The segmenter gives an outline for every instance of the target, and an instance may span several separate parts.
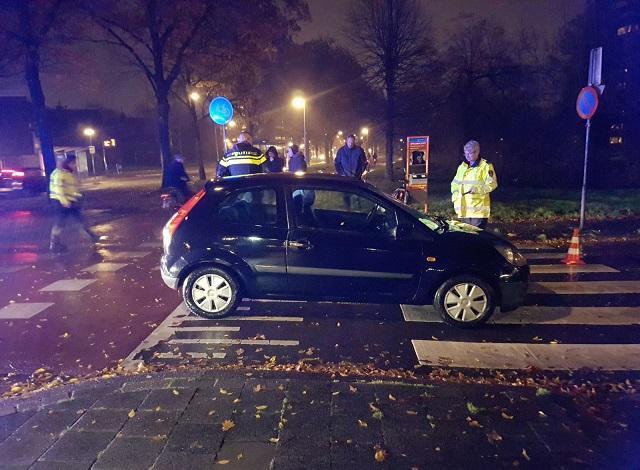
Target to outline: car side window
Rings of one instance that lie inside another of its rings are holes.
[[[236,191],[224,198],[218,206],[217,213],[217,220],[228,223],[235,224],[260,226],[263,225],[276,225],[278,220],[277,202],[276,191],[273,189],[251,189],[253,190]]]
[[[296,224],[301,227],[355,232],[388,236],[393,235],[397,222],[395,211],[375,200],[354,192],[303,187],[293,189],[292,195]]]

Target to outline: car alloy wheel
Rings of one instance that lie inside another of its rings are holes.
[[[472,283],[461,283],[453,286],[445,293],[444,306],[445,310],[450,317],[457,321],[467,322],[476,320],[486,313],[488,302],[487,296],[483,289]]]
[[[191,296],[198,307],[209,313],[217,313],[224,310],[229,304],[232,298],[231,288],[228,282],[221,276],[214,274],[204,274],[195,281],[191,289]]]
[[[186,278],[182,286],[182,292],[185,303],[192,312],[204,318],[220,318],[233,312],[241,298],[239,284],[234,276],[225,269],[212,266],[205,266],[192,271]]]
[[[448,280],[441,285],[434,296],[434,307],[446,323],[463,328],[473,328],[486,322],[490,317],[495,309],[495,295],[491,285],[479,278],[471,275],[461,275]]]

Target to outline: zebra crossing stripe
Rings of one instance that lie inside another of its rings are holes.
[[[216,352],[207,353],[195,352],[186,352],[181,354],[177,354],[169,352],[155,354],[153,358],[162,359],[174,359],[178,360],[180,359],[184,359],[184,356],[187,356],[193,359],[223,359],[226,357],[226,353]]]
[[[532,294],[547,294],[551,293],[556,294],[640,294],[640,281],[576,281],[574,282],[536,282],[530,283],[528,292]]]
[[[230,321],[254,321],[277,322],[303,322],[305,318],[301,317],[275,316],[231,316],[213,320],[219,322]],[[212,321],[212,320],[200,317],[194,317],[189,317],[189,321]]]
[[[178,339],[173,339],[168,342],[170,344],[211,344],[234,345],[244,345],[267,346],[298,346],[300,341],[294,340],[277,340],[255,339],[243,339],[221,338],[184,339],[180,338]]]
[[[240,327],[230,326],[213,326],[209,327],[177,327],[173,330],[179,332],[236,332],[240,331]]]
[[[610,325],[635,325],[640,324],[640,307],[559,307],[525,306],[510,312],[496,312],[489,321],[490,323],[505,324],[553,324],[576,325],[599,325],[603,326]],[[431,306],[400,305],[405,321],[411,322],[424,322],[433,323],[442,321],[440,317]]]
[[[609,370],[640,370],[640,344],[540,344],[518,343],[485,343],[421,340],[411,340],[420,365],[489,369],[524,369],[531,366],[544,370],[573,370],[583,368]]]
[[[537,252],[535,253],[524,253],[524,255],[528,260],[549,259],[563,259],[566,255],[566,253],[550,252]]]
[[[531,265],[530,268],[531,274],[563,274],[586,273],[617,273],[621,271],[605,265],[599,264],[575,265],[553,264],[540,264],[538,265]]]

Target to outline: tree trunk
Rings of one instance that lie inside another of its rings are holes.
[[[386,156],[385,164],[386,176],[392,182],[394,177],[393,170],[394,144],[394,122],[395,118],[394,114],[395,110],[395,100],[394,91],[392,86],[387,86],[385,109],[386,118],[385,121]]]
[[[162,186],[164,189],[167,185],[167,169],[169,168],[171,161],[171,155],[170,132],[169,121],[170,105],[168,101],[168,94],[158,90],[156,94],[157,103],[158,123],[159,139],[161,154],[162,178]]]
[[[206,180],[206,175],[202,153],[201,138],[197,114],[194,102],[189,101],[189,109],[193,124],[194,128],[195,136],[195,150],[196,156],[198,163],[198,173],[200,181]]]
[[[40,57],[38,45],[33,43],[31,28],[31,15],[29,9],[29,4],[26,2],[18,2],[21,27],[23,35],[28,38],[25,59],[25,64],[24,77],[29,90],[33,108],[33,117],[35,125],[36,134],[39,141],[46,175],[47,179],[56,167],[56,163],[54,149],[46,112],[46,104],[39,73]]]

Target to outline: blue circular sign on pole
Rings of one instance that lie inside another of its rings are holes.
[[[219,96],[213,99],[210,104],[209,109],[209,113],[210,117],[214,123],[221,125],[225,125],[232,120],[234,112],[233,107],[231,103],[227,98]]]
[[[576,104],[576,109],[578,114],[581,119],[591,119],[596,112],[599,102],[598,92],[593,86],[588,86],[581,89],[578,96]]]

